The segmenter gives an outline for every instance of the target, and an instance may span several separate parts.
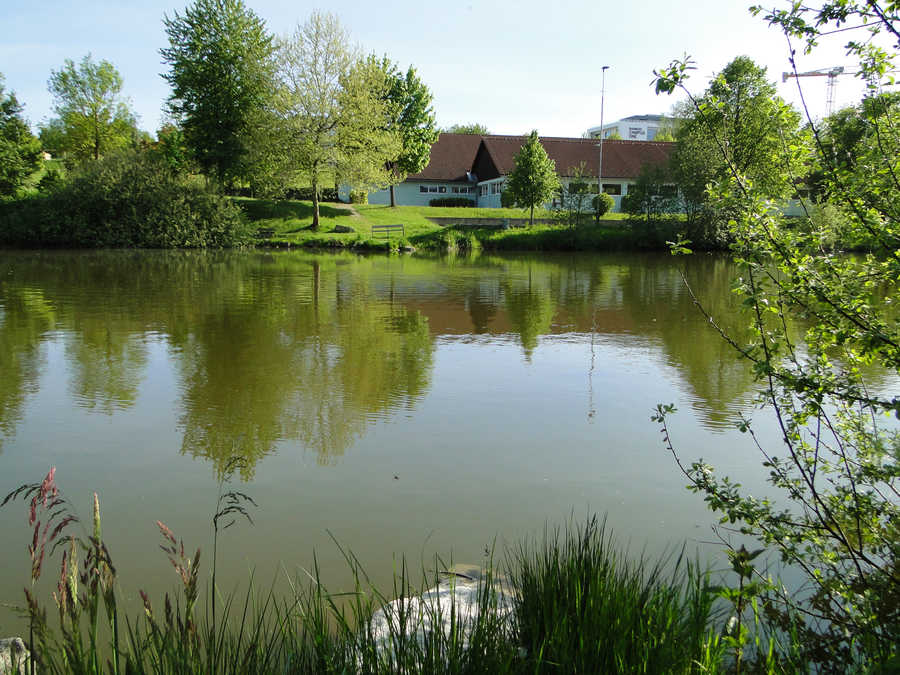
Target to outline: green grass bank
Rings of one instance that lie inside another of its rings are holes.
[[[626,214],[608,214],[598,224],[585,217],[584,223],[575,227],[547,222],[536,222],[534,226],[515,226],[504,229],[504,223],[524,220],[526,213],[520,209],[493,209],[365,205],[349,205],[325,203],[320,206],[320,226],[318,231],[312,230],[312,206],[310,202],[286,200],[282,201],[236,198],[236,202],[248,217],[252,230],[263,235],[257,238],[257,245],[278,247],[303,246],[322,248],[350,248],[368,250],[396,250],[408,247],[424,250],[447,251],[481,248],[489,250],[531,250],[554,251],[589,250],[664,249],[667,241],[673,237],[677,224],[646,225],[629,222]],[[378,235],[372,226],[403,224],[403,234]],[[535,214],[536,221],[554,221],[554,212],[540,211]],[[477,220],[489,222],[473,226],[464,221]]]

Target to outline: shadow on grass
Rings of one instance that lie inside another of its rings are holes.
[[[251,221],[271,219],[294,220],[303,220],[312,219],[313,209],[311,202],[287,200],[273,200],[256,199],[252,200],[242,200],[237,202]],[[349,215],[345,209],[320,203],[319,208],[321,219],[334,218]],[[292,231],[301,231],[307,227],[301,227]]]

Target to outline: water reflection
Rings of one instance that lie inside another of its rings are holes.
[[[751,338],[730,286],[737,272],[727,257],[702,255],[679,260],[663,255],[491,256],[445,260],[418,258],[297,253],[159,252],[0,253],[0,441],[15,434],[30,396],[43,386],[69,392],[73,405],[111,417],[126,409],[138,413],[150,362],[147,344],[151,336],[165,346],[178,393],[174,422],[182,435],[182,454],[208,459],[218,472],[236,451],[247,459],[247,479],[258,462],[288,440],[302,444],[322,464],[332,463],[348,451],[374,421],[416,408],[430,387],[440,337],[487,335],[519,344],[524,362],[534,362],[548,336],[561,335],[579,344],[642,345],[644,358],[659,360],[679,379],[702,424],[714,429],[733,423],[736,407],[751,397],[754,383],[748,369],[698,312],[681,276],[687,280],[708,312],[739,342]],[[47,344],[63,346],[65,373],[45,369]],[[585,378],[599,364],[584,361]]]

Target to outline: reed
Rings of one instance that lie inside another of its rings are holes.
[[[60,617],[54,626],[34,594],[29,591],[31,672],[52,673],[370,673],[680,673],[725,672],[734,665],[709,575],[682,552],[654,561],[643,557],[633,562],[618,550],[604,523],[591,516],[581,526],[571,522],[562,529],[546,530],[542,539],[524,541],[498,564],[491,559],[477,587],[477,611],[464,615],[456,605],[425,602],[428,590],[440,584],[445,566],[439,559],[414,574],[401,558],[388,593],[376,589],[357,557],[339,545],[352,580],[351,589],[334,594],[323,586],[318,563],[301,578],[289,579],[289,591],[276,594],[274,585],[258,593],[252,575],[245,594],[222,594],[211,580],[202,593],[199,549],[193,556],[172,530],[159,521],[163,550],[181,582],[178,594],[165,596],[160,610],[142,591],[143,611],[124,618],[125,631],[120,637],[116,571],[101,535],[99,498],[94,497],[93,532],[84,540],[59,535],[75,518],[61,497],[52,470],[42,483],[25,486],[9,495],[3,504],[24,496],[35,525],[49,507],[28,551],[38,571],[55,543],[64,549],[55,599]],[[223,489],[228,476],[220,482],[214,527],[216,535],[236,517],[248,517],[249,496]],[[500,577],[505,589],[515,589],[511,612],[499,611]],[[778,661],[770,654],[758,654],[761,672],[778,672]],[[97,626],[104,615],[108,631]],[[216,574],[213,554],[210,579]]]

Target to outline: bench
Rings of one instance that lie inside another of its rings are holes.
[[[266,239],[271,238],[275,233],[275,228],[258,228],[255,233],[256,238]]]
[[[371,229],[373,237],[384,238],[390,238],[391,235],[395,233],[399,233],[401,237],[405,237],[405,228],[403,224],[393,224],[391,225],[372,225]]]

